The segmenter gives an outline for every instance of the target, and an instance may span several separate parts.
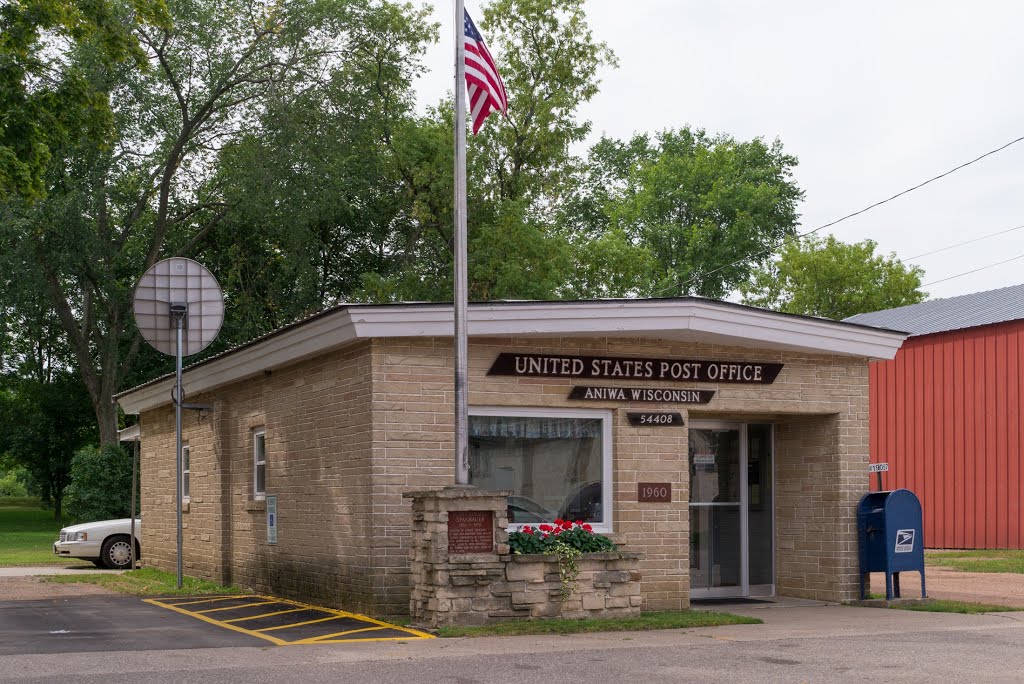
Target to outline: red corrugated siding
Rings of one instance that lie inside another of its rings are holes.
[[[1024,429],[1021,418],[1022,396],[1024,392],[1024,320],[908,339],[893,360],[870,364],[870,446],[872,462],[888,462],[891,470],[882,477],[885,489],[904,487],[917,493],[924,508],[926,546],[934,548],[1024,548],[1024,509],[1019,498],[1024,494],[1024,469],[1021,464]]]

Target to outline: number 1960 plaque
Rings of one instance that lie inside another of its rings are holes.
[[[449,511],[448,516],[448,553],[453,554],[494,553],[493,515],[492,511]]]

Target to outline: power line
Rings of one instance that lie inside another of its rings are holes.
[[[1024,140],[1024,135],[980,155],[949,170],[899,192],[885,199],[876,202],[856,211],[806,232],[786,237],[773,246],[756,252],[751,253],[742,258],[728,264],[718,267],[699,276],[694,276],[680,284],[680,287],[686,286],[695,281],[700,277],[705,277],[739,264],[751,258],[770,253],[791,241],[797,240],[844,221],[862,214],[952,174]],[[661,294],[674,288],[665,288],[657,294]]]
[[[1024,229],[1024,224],[993,233],[968,240],[944,247],[921,254],[902,260],[908,262],[938,253],[961,246],[980,241],[986,239],[1018,230]]]
[[[1024,254],[1021,254],[1014,257],[974,269],[941,279],[922,284],[921,287],[926,287],[971,274],[984,270],[1013,261],[1024,258]]]

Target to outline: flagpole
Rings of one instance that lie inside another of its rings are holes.
[[[454,87],[455,111],[454,135],[455,141],[454,164],[454,331],[455,366],[454,373],[455,395],[455,484],[469,485],[468,436],[468,346],[467,323],[468,296],[467,273],[466,148],[465,54],[464,41],[464,0],[455,0],[455,82]]]

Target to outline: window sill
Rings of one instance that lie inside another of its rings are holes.
[[[265,511],[266,509],[266,500],[262,498],[258,499],[251,497],[246,500],[245,507],[246,511],[254,512]]]
[[[183,514],[188,513],[190,508],[190,502],[188,501],[184,501],[181,506],[181,510]]]

